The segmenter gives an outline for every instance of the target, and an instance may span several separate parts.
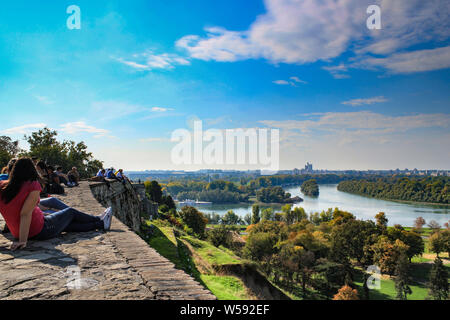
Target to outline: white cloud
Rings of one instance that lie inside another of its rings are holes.
[[[152,107],[151,111],[152,110],[154,112],[165,112],[175,110],[172,108],[156,107]]]
[[[272,82],[275,84],[280,85],[289,85],[289,82],[285,80],[276,80]]]
[[[47,126],[46,124],[42,123],[37,123],[33,124],[29,124],[11,128],[3,130],[2,133],[4,134],[11,135],[26,134],[31,132],[37,130],[41,129]]]
[[[139,71],[146,71],[154,69],[171,69],[178,65],[188,65],[191,63],[187,59],[177,55],[164,53],[165,54],[153,54],[151,51],[140,54],[136,54],[132,57],[138,61],[134,61],[127,59],[121,58],[115,59],[118,61]]]
[[[285,80],[277,80],[273,81],[274,84],[281,85],[289,85],[294,87],[298,87],[297,86],[296,84],[300,83],[303,84],[307,84],[307,82],[302,80],[299,78],[295,76],[293,76],[288,79],[291,81]]]
[[[328,62],[349,51],[361,57],[370,58],[372,54],[385,55],[387,60],[394,54],[418,44],[444,42],[450,37],[450,3],[446,0],[320,0],[265,0],[266,12],[256,18],[247,30],[234,31],[219,27],[205,28],[206,36],[192,35],[184,36],[176,42],[177,46],[185,49],[191,58],[227,62],[250,59],[265,59],[272,63],[305,64],[321,60]],[[424,69],[445,68],[448,62],[441,51],[442,56],[430,58],[437,61],[426,62],[427,68],[413,65],[398,68],[387,62],[379,61],[371,61],[373,66],[383,67],[401,72],[415,72]],[[366,10],[368,6],[375,4],[380,5],[382,10],[382,30],[368,30],[366,26],[367,15]],[[339,70],[328,66],[328,71],[336,78],[340,79],[349,77],[343,68]],[[392,59],[408,58],[408,56],[393,56]],[[355,64],[351,67],[362,67]],[[417,59],[409,59],[418,63]]]
[[[88,125],[83,121],[79,121],[77,122],[72,122],[61,125],[61,131],[67,134],[72,134],[89,133],[94,134],[95,139],[96,138],[105,137],[111,137],[110,132],[109,130],[97,128],[93,126]]]
[[[381,103],[389,101],[385,98],[386,97],[380,96],[376,97],[363,99],[354,99],[347,101],[342,102],[342,104],[346,105],[357,106],[366,105],[370,105],[376,103]]]
[[[411,51],[413,52],[397,53],[385,58],[368,58],[362,61],[364,63],[373,66],[382,67],[389,70],[394,73],[405,73],[422,72],[450,68],[450,46],[426,50]]]
[[[302,80],[299,78],[295,76],[293,76],[289,78],[291,79],[289,80],[292,80],[297,83],[307,84],[307,82],[303,80]]]

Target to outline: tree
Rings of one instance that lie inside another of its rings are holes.
[[[431,235],[429,239],[430,247],[431,251],[437,254],[438,257],[441,252],[446,252],[450,253],[450,231],[448,230],[442,230]]]
[[[273,233],[267,232],[260,232],[256,233],[251,233],[246,242],[245,246],[243,250],[245,256],[255,261],[262,261],[265,257],[269,257],[276,252],[274,247],[277,242],[277,235]]]
[[[32,132],[30,136],[24,136],[29,145],[29,151],[22,154],[25,156],[36,157],[44,161],[48,164],[61,166],[66,173],[73,167],[77,167],[78,171],[83,178],[89,177],[95,175],[99,169],[103,167],[103,162],[94,159],[92,153],[88,152],[86,144],[83,141],[78,143],[70,140],[65,140],[61,142],[57,141],[58,132],[47,128],[44,128],[36,132]]]
[[[207,236],[209,241],[215,246],[218,247],[221,245],[226,245],[229,240],[230,236],[230,232],[229,231],[225,226],[221,225],[218,227],[213,228],[207,232]]]
[[[244,221],[247,225],[251,225],[252,223],[252,215],[249,213],[247,213],[244,217]]]
[[[185,223],[188,228],[192,229],[193,232],[201,237],[203,237],[205,231],[206,225],[208,221],[201,212],[196,209],[196,208],[188,206],[186,206],[181,209],[180,214],[181,219]]]
[[[236,225],[241,223],[242,221],[240,217],[231,210],[229,210],[222,218],[222,224],[227,225]]]
[[[10,137],[6,136],[0,136],[0,168],[2,168],[6,166],[10,160],[16,156],[20,151],[19,147],[18,146],[19,141],[13,141]]]
[[[335,296],[334,294],[333,300],[359,300],[359,298],[357,290],[350,287],[351,286],[345,285],[338,291],[338,292]]]
[[[315,179],[311,179],[304,182],[303,183],[301,186],[301,190],[303,194],[308,195],[306,196],[317,197],[319,194],[319,187],[316,180]]]
[[[448,273],[441,259],[437,257],[435,260],[430,273],[430,289],[429,293],[433,298],[435,300],[445,300],[448,298],[449,294]]]
[[[433,232],[436,232],[440,230],[441,229],[441,225],[436,221],[435,220],[431,220],[428,224],[428,227],[431,228]]]
[[[159,204],[162,203],[162,189],[158,182],[156,181],[145,181],[144,183],[146,191],[149,196],[150,200],[151,200]]]
[[[406,253],[401,253],[397,262],[395,272],[395,286],[397,293],[397,299],[402,300],[407,300],[407,294],[413,294],[409,286],[409,261]]]
[[[408,249],[408,246],[404,244],[401,240],[395,240],[395,242],[390,241],[388,237],[384,236],[380,236],[377,242],[372,245],[371,249],[373,253],[373,260],[376,265],[380,268],[381,272],[386,273],[392,275],[395,271],[397,262],[399,258],[404,252],[405,256]]]
[[[274,220],[274,210],[271,208],[265,208],[267,209],[263,209],[261,215],[261,220],[266,221],[266,220],[270,221]]]
[[[414,223],[415,229],[420,230],[418,231],[422,230],[423,227],[426,223],[425,219],[423,217],[419,217],[417,218],[416,218]]]
[[[253,205],[252,208],[252,215],[251,224],[255,224],[259,223],[260,219],[260,209],[258,205]]]
[[[379,212],[375,217],[376,220],[376,224],[379,229],[383,232],[387,229],[387,225],[388,221],[384,212]]]

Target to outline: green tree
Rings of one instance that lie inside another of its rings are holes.
[[[245,256],[250,259],[256,261],[261,261],[275,253],[276,251],[274,247],[278,239],[277,235],[269,232],[259,232],[250,235],[247,240],[243,250]]]
[[[379,229],[383,232],[387,229],[387,225],[388,221],[384,212],[379,212],[375,217],[376,220],[376,224]]]
[[[252,215],[249,213],[247,213],[244,217],[244,221],[247,225],[251,225],[252,223]]]
[[[395,286],[397,293],[397,299],[402,300],[407,300],[407,295],[412,293],[411,289],[409,286],[409,262],[408,257],[404,251],[400,255],[398,260],[396,264],[395,273]]]
[[[184,223],[196,234],[200,237],[204,236],[206,226],[208,221],[201,212],[196,209],[196,208],[188,206],[186,206],[182,208],[180,212],[180,216],[183,222]]]
[[[103,167],[103,162],[94,159],[92,153],[88,152],[86,144],[82,142],[77,143],[73,141],[67,140],[60,142],[57,140],[58,132],[47,128],[42,129],[33,133],[25,138],[29,145],[29,151],[21,154],[25,156],[34,156],[44,161],[48,164],[61,166],[66,173],[73,167],[77,167],[78,171],[83,178],[85,178],[96,174],[99,169]]]
[[[266,208],[262,210],[261,216],[261,220],[266,221],[273,221],[274,219],[274,212],[273,208]]]
[[[227,225],[236,225],[241,223],[242,221],[240,217],[231,210],[229,210],[222,218],[222,224]]]
[[[314,179],[313,179],[305,181],[301,186],[301,189],[302,193],[308,196],[315,197],[317,197],[319,194],[319,187],[316,180]]]
[[[13,141],[10,137],[6,136],[0,136],[0,169],[6,166],[10,160],[11,159],[17,156],[17,155],[20,151],[19,147],[18,146],[18,141]]]
[[[430,246],[431,251],[437,254],[438,257],[441,252],[448,252],[450,255],[450,230],[446,229],[448,230],[444,230],[437,232],[436,232],[430,236],[429,240]]]
[[[430,289],[429,293],[433,298],[435,300],[447,300],[449,294],[448,273],[441,259],[437,257],[435,260],[431,270],[430,277]]]
[[[253,205],[252,208],[252,215],[251,224],[256,224],[260,222],[260,209],[258,205]]]
[[[159,204],[163,203],[162,202],[162,189],[158,182],[156,181],[145,181],[144,183],[146,191],[150,199],[151,200]]]

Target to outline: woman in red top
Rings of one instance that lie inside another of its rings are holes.
[[[17,160],[10,174],[9,180],[0,182],[0,212],[4,218],[9,229],[14,237],[20,241],[12,243],[11,248],[13,250],[26,247],[27,240],[31,238],[38,240],[45,240],[58,236],[62,231],[75,232],[84,232],[96,230],[109,230],[111,224],[112,212],[111,208],[108,208],[103,215],[99,217],[86,214],[69,207],[65,209],[49,215],[45,215],[39,207],[41,187],[39,181],[39,175],[32,160],[28,158],[22,158]]]

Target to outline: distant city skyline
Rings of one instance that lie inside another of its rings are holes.
[[[280,130],[280,170],[301,169],[308,160],[318,169],[341,170],[450,169],[450,20],[450,7],[447,0],[351,0],[345,1],[323,0],[184,1],[108,0],[103,1],[47,2],[18,0],[3,2],[0,17],[0,105],[2,112],[0,134],[21,140],[21,147],[28,148],[22,136],[45,127],[58,130],[60,139],[84,141],[96,158],[105,161],[105,165],[132,171],[151,169],[194,170],[205,168],[258,169],[258,166],[176,165],[171,161],[171,134],[178,129],[191,130],[193,121],[202,119],[205,129],[271,128]],[[369,30],[366,24],[368,5],[380,5],[382,30]],[[68,5],[80,7],[80,29],[68,29]]]

